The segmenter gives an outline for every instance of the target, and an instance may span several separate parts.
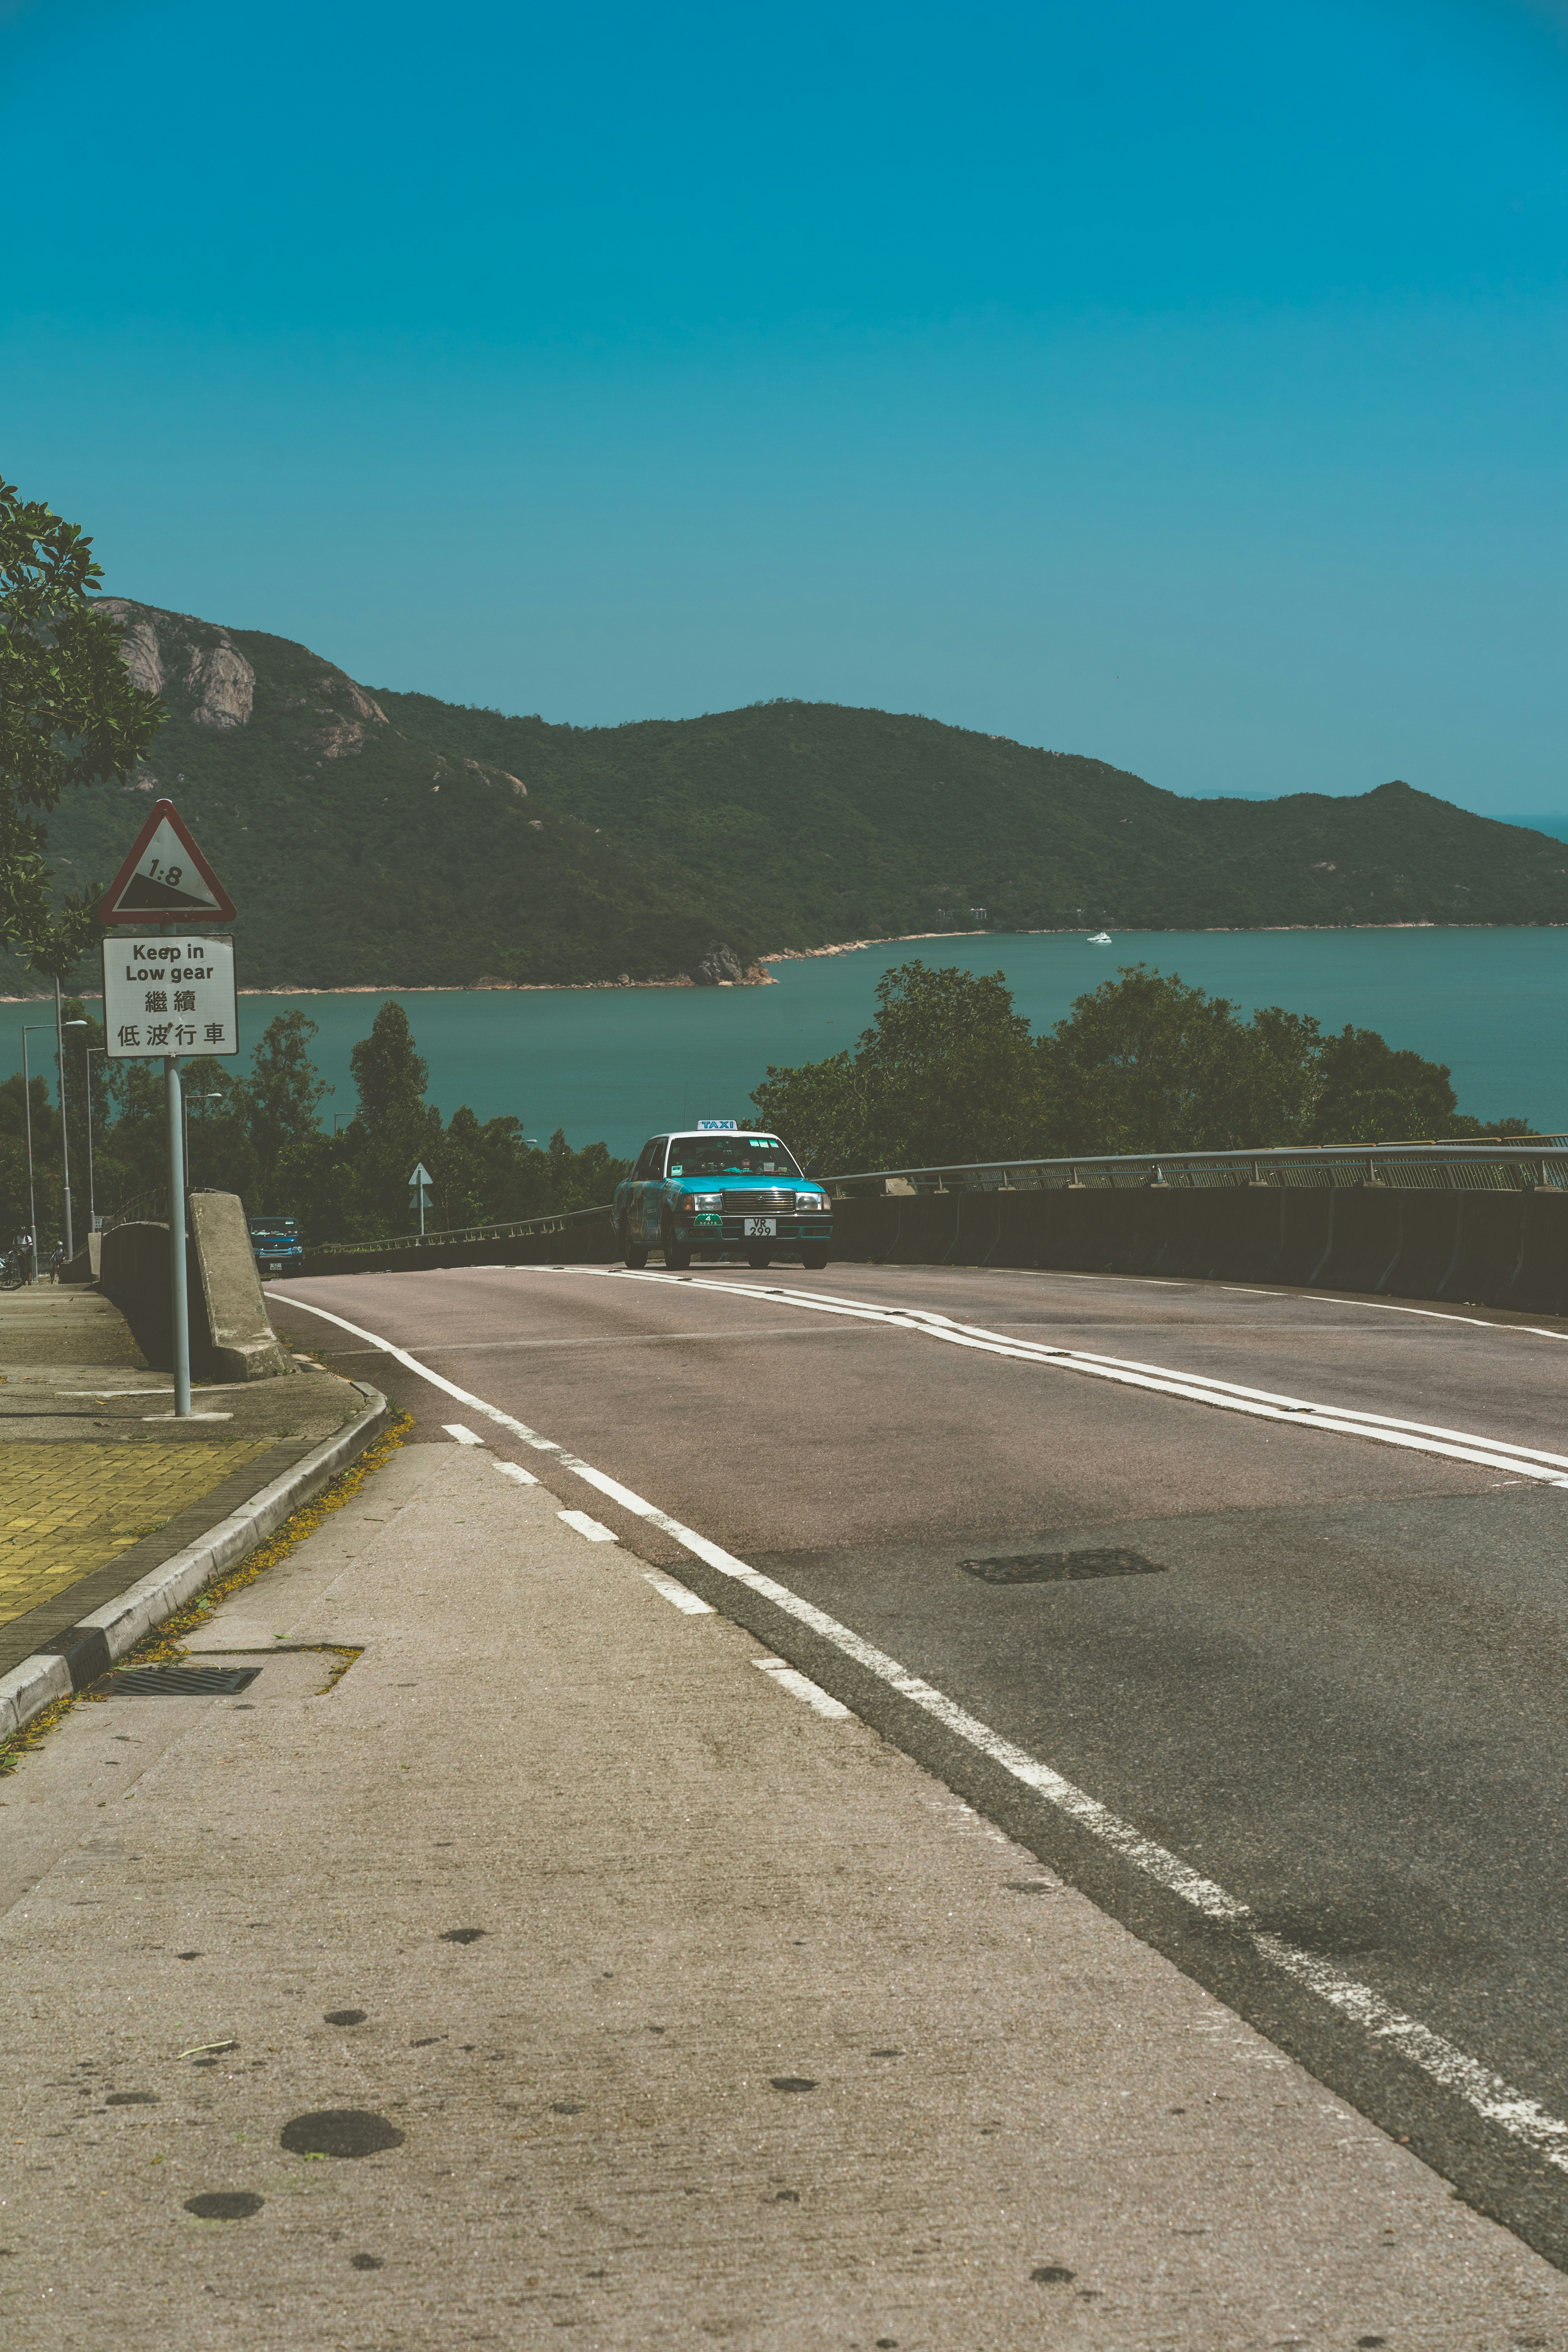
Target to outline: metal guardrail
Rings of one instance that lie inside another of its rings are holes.
[[[611,1215],[611,1204],[597,1206],[531,1218],[402,1234],[356,1242],[336,1242],[319,1244],[320,1249],[333,1255],[353,1254],[447,1246],[460,1242],[500,1240],[561,1232],[580,1222]]]
[[[1372,1184],[1408,1189],[1514,1191],[1543,1188],[1568,1191],[1568,1136],[1550,1136],[1509,1142],[1402,1142],[1376,1145],[1337,1145],[1236,1151],[1177,1152],[1071,1157],[882,1170],[824,1180],[835,1198],[851,1199],[905,1186],[915,1194],[961,1192],[1168,1189],[1234,1189],[1263,1184],[1291,1188],[1351,1188]]]
[[[166,1185],[159,1184],[133,1196],[112,1213],[100,1217],[97,1229],[100,1236],[125,1223],[136,1222],[168,1223],[168,1192]],[[195,1194],[212,1191],[218,1188],[196,1186],[186,1188],[186,1204]]]
[[[112,1213],[102,1218],[99,1227],[100,1234],[105,1234],[126,1223],[140,1222],[167,1223],[168,1215],[168,1197],[166,1185],[159,1184],[133,1196]]]

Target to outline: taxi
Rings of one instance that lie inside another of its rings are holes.
[[[766,1267],[776,1255],[796,1257],[811,1270],[826,1266],[833,1229],[830,1200],[820,1183],[807,1178],[778,1138],[739,1129],[735,1121],[711,1121],[650,1139],[616,1194],[613,1207],[616,1234],[626,1266],[641,1269],[654,1248],[661,1249],[667,1269],[688,1268],[694,1254],[743,1256],[753,1268]]]

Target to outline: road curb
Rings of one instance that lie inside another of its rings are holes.
[[[0,1677],[0,1738],[16,1731],[50,1703],[96,1680],[149,1631],[203,1589],[215,1576],[254,1549],[366,1446],[391,1418],[385,1397],[366,1383],[355,1382],[369,1409],[353,1423],[328,1438],[190,1546],[165,1560],[112,1601],[58,1634],[51,1643]]]

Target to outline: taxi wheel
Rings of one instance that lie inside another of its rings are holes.
[[[668,1270],[682,1271],[689,1267],[691,1260],[690,1246],[676,1242],[672,1218],[667,1209],[661,1216],[661,1238],[665,1265]]]
[[[746,1254],[749,1266],[754,1270],[763,1270],[771,1265],[771,1254],[765,1251],[749,1250]]]
[[[825,1270],[828,1263],[827,1252],[824,1251],[810,1251],[802,1253],[802,1264],[805,1270]]]
[[[647,1265],[648,1252],[647,1245],[634,1244],[630,1238],[628,1220],[623,1215],[620,1223],[620,1244],[624,1263],[630,1270],[640,1270]]]

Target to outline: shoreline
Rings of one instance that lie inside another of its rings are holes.
[[[1077,926],[1004,932],[983,929],[933,931],[852,940],[808,949],[785,949],[759,954],[752,968],[760,976],[737,982],[696,982],[687,974],[662,980],[629,981],[513,982],[489,979],[471,983],[353,983],[325,987],[282,984],[237,989],[238,996],[325,996],[612,992],[755,988],[782,984],[762,966],[856,953],[879,947],[909,945],[941,940],[991,939],[998,943],[1019,938],[1080,938],[1088,945],[1090,935]],[[1378,923],[1321,925],[1295,924],[1194,927],[1188,929],[1129,930],[1121,936],[1131,939],[1415,930],[1422,929],[1543,931],[1568,928],[1568,924],[1442,924],[1426,919]],[[52,991],[26,995],[0,994],[0,1005],[53,1003]],[[101,1001],[101,988],[70,992],[84,1001]]]

